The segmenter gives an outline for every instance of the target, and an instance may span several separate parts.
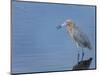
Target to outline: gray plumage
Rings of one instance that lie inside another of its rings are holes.
[[[85,48],[92,49],[90,42],[86,34],[85,35],[82,31],[81,32],[79,28],[74,25],[74,28],[72,30],[72,36],[73,40],[77,43],[79,47]]]

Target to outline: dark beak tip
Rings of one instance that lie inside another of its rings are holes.
[[[55,27],[58,29],[62,28],[61,27],[60,25]]]

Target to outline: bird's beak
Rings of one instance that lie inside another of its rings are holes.
[[[65,23],[62,24],[57,26],[57,27],[55,28],[60,29],[65,26]]]
[[[62,25],[61,23],[61,27],[65,27],[66,25],[65,21]]]
[[[55,27],[58,29],[61,29],[62,27],[63,26],[59,25]]]

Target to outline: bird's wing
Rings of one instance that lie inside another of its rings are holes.
[[[84,33],[80,31],[78,27],[75,27],[73,31],[73,39],[77,42],[79,46],[84,47],[88,47],[90,50],[91,48],[90,42],[88,38]]]

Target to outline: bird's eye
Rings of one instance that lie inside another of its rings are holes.
[[[67,25],[68,26],[70,26],[69,22]]]

